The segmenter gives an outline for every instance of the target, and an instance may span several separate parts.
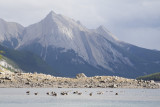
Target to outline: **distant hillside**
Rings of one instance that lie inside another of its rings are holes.
[[[2,54],[2,58],[8,63],[13,66],[13,67],[22,69],[25,72],[33,72],[31,73],[36,72],[41,73],[45,71],[46,74],[52,74],[57,76],[58,74],[54,71],[52,67],[51,67],[42,60],[44,59],[42,59],[36,55],[32,53],[24,51],[19,51],[11,49],[9,49],[5,47],[0,45],[0,50],[5,52],[6,53]]]
[[[148,75],[142,76],[137,78],[138,80],[142,79],[143,80],[149,80],[160,81],[160,72],[159,72],[157,73],[156,73]]]

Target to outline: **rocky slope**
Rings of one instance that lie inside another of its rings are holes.
[[[17,45],[19,44],[19,40],[20,42],[22,38],[22,35],[24,28],[23,26],[17,23],[13,22],[6,22],[5,20],[1,19],[0,20],[0,42],[1,42],[6,46],[10,48],[14,48],[18,46]]]
[[[30,72],[34,73],[35,72],[42,73],[44,70],[46,74],[50,74],[51,71],[53,75],[57,75],[56,71],[44,61],[43,60],[42,58],[30,52],[14,50],[15,49],[10,49],[0,45],[0,50],[4,52],[5,53],[0,54],[2,56],[0,60],[0,65],[7,69],[12,71],[13,72]]]
[[[12,72],[10,71],[15,72],[24,72],[20,69],[16,68],[9,64],[8,64],[6,60],[2,59],[0,61],[0,68],[1,72]]]

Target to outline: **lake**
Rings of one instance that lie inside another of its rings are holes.
[[[73,88],[75,89],[69,88],[65,88],[67,89],[61,88],[11,88],[0,88],[0,107],[159,107],[160,105],[160,89],[122,89],[102,88],[104,89],[98,88]],[[57,97],[48,95],[45,93],[53,91],[57,93],[59,95],[55,96]],[[68,94],[64,96],[59,94],[62,92],[67,90]],[[82,95],[73,94],[74,91],[82,92]],[[30,91],[30,95],[26,95],[26,91]],[[99,95],[98,92],[102,92],[104,94]],[[38,95],[34,95],[34,93],[37,93],[38,91]],[[92,96],[88,95],[93,92]],[[118,95],[114,94],[118,93]]]

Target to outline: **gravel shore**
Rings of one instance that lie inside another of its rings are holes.
[[[56,77],[50,75],[33,73],[6,73],[0,72],[0,88],[160,88],[160,87],[159,83],[154,82],[153,80],[149,81],[139,80],[134,79],[130,79],[114,76],[102,76],[86,77],[85,74],[79,74],[74,78]]]

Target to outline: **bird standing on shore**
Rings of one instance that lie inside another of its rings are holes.
[[[92,96],[93,93],[88,94],[91,96]]]
[[[26,94],[29,95],[30,93],[30,91],[27,91]]]
[[[49,95],[49,92],[45,93],[48,95]]]
[[[51,92],[52,96],[57,96],[57,93],[55,92]]]
[[[38,91],[37,93],[33,93],[36,95],[38,95]]]

